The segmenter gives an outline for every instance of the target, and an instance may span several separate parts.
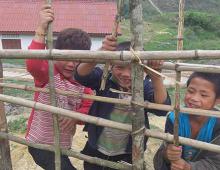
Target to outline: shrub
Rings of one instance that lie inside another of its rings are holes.
[[[213,14],[206,13],[202,12],[197,12],[189,11],[191,12],[186,12],[185,19],[185,26],[197,28],[201,28],[207,31],[211,31],[216,32],[216,34],[220,35],[219,33],[220,33],[219,29],[220,27],[220,19],[217,15]]]
[[[15,132],[24,133],[26,130],[26,124],[27,118],[26,118],[22,116],[21,117],[15,120],[11,121],[8,122],[8,128],[10,132]]]

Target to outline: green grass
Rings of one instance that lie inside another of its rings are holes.
[[[26,126],[27,118],[26,118],[22,116],[20,118],[15,120],[11,121],[8,122],[8,128],[9,132],[18,133],[25,133],[26,129]]]
[[[178,21],[178,13],[165,13],[167,14],[151,16],[148,20],[144,21],[144,44],[145,50],[176,50],[177,38],[176,40],[177,35]],[[206,50],[208,49],[213,50],[220,49],[220,40],[218,31],[213,31],[207,30],[199,26],[185,26],[184,31],[184,49],[188,50],[197,49],[202,49]],[[126,20],[121,23],[121,30],[123,35],[119,37],[119,41],[130,40],[130,35],[131,37],[130,31],[129,20]],[[220,18],[212,13],[212,18],[216,18],[216,22],[217,28]],[[214,25],[213,27],[209,29],[215,29]],[[207,24],[209,23],[204,23]]]
[[[25,60],[23,59],[2,59],[2,63],[5,64],[5,63],[10,64],[12,64],[16,66],[24,66],[25,64]]]
[[[14,96],[23,98],[32,100],[33,98],[33,92],[31,91],[27,91],[11,88],[5,88],[4,86],[3,93],[6,95]],[[4,80],[4,83],[13,83],[22,85],[23,84],[33,86],[33,83],[31,82],[22,81],[18,80]]]

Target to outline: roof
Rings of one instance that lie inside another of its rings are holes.
[[[63,29],[71,27],[83,29],[85,31],[91,34],[98,34],[105,35],[111,33],[114,22],[115,15],[117,11],[117,7],[116,3],[112,1],[84,0],[53,0],[52,5],[54,9],[55,17],[53,28],[54,32],[58,32]],[[40,7],[46,0],[0,0],[0,33],[18,33],[29,34],[34,32],[36,28],[37,24],[38,16]]]

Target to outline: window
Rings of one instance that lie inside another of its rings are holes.
[[[21,40],[19,39],[2,39],[2,45],[3,49],[21,49]]]

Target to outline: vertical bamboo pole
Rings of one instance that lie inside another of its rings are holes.
[[[112,36],[117,37],[118,32],[116,31],[118,31],[118,27],[121,19],[122,5],[123,7],[124,1],[122,0],[118,0],[117,7],[117,13],[115,17],[114,24],[112,32]],[[105,88],[106,82],[108,75],[110,64],[110,62],[106,62],[106,63],[103,70],[102,79],[101,83],[100,90],[104,90]]]
[[[135,104],[134,103],[132,104],[133,110],[132,131],[132,155],[133,169],[136,170],[141,170],[145,169],[144,162],[144,131],[145,127],[144,120],[145,120],[144,113],[144,109],[139,107]],[[132,47],[136,50],[143,50],[143,28],[142,7],[142,0],[130,0],[129,4],[130,6],[130,27],[132,35]],[[143,70],[137,61],[133,61],[132,64],[132,101],[135,102],[144,102],[143,95]]]
[[[174,114],[175,112],[174,129],[174,143],[177,147],[179,144],[179,119],[180,103],[180,85],[181,84],[177,83],[181,81],[181,73],[180,71],[176,71],[176,76],[175,93],[175,107]],[[177,50],[183,50],[183,38],[184,20],[184,0],[180,0],[179,3],[179,20],[178,29],[177,46]],[[180,60],[177,60],[177,64],[179,61]]]
[[[179,3],[179,17],[178,30],[177,45],[177,50],[183,50],[183,40],[184,24],[184,8],[185,0],[180,0]]]
[[[10,148],[9,141],[6,139],[0,139],[0,169],[3,170],[12,170],[12,166],[10,152]],[[5,113],[4,104],[1,100],[0,102],[0,132],[8,132],[7,126],[7,122]],[[0,82],[2,82],[3,74],[3,69],[2,62],[0,59]],[[0,94],[3,94],[3,89],[1,86],[0,90]]]
[[[179,119],[180,103],[180,83],[177,82],[180,82],[181,78],[181,73],[180,71],[176,71],[176,77],[175,92],[175,96],[174,105],[175,103],[174,110],[175,117],[174,122],[174,128],[173,133],[174,131],[173,135],[174,133],[174,143],[177,147],[179,144]]]
[[[56,170],[60,170],[61,168],[61,159],[60,142],[59,124],[58,121],[58,115],[53,114],[54,133],[54,138],[55,156],[55,164]],[[54,75],[54,66],[53,61],[49,60],[49,81],[50,97],[50,101],[52,106],[56,106],[56,94],[55,90]],[[49,23],[48,27],[47,36],[47,48],[51,51],[53,48],[53,36],[52,27],[52,23]],[[51,0],[47,0],[47,3],[51,5],[52,4]]]

